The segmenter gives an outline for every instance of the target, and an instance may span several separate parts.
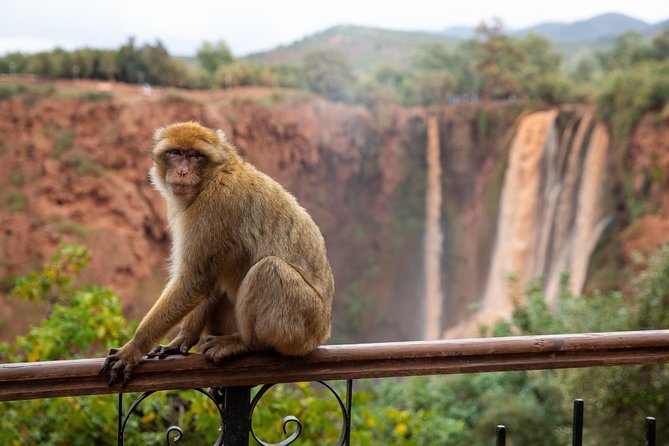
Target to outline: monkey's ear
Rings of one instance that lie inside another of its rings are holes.
[[[215,133],[219,141],[220,145],[225,145],[229,144],[229,142],[227,138],[227,135],[221,130],[216,128]]]
[[[153,139],[154,143],[156,143],[163,139],[166,128],[164,127],[163,127],[156,129],[153,135]]]

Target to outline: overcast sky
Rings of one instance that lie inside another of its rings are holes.
[[[651,23],[655,23],[669,18],[669,0],[567,0],[544,2],[531,2],[516,0],[411,0],[407,1],[375,0],[274,0],[217,0],[106,0],[0,0],[0,54],[13,51],[31,52],[59,47],[71,49],[87,46],[97,48],[117,48],[131,36],[135,36],[139,44],[160,39],[172,55],[193,55],[203,41],[225,40],[237,57],[291,43],[305,36],[339,24],[365,25],[392,29],[436,31],[459,25],[474,26],[483,20],[499,17],[508,29],[516,29],[547,21],[569,22],[585,19],[606,12],[620,12]]]

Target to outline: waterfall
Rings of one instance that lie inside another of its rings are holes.
[[[559,292],[560,278],[563,273],[569,273],[571,292],[580,293],[584,286],[591,255],[608,221],[601,207],[608,146],[608,135],[604,125],[596,123],[592,112],[588,110],[560,111],[556,109],[532,113],[521,118],[511,144],[501,197],[495,239],[488,276],[478,312],[471,321],[461,324],[448,332],[448,336],[476,334],[477,325],[493,323],[497,319],[510,317],[513,305],[509,295],[519,295],[527,282],[540,275],[543,279],[542,286],[549,304],[555,305]]]
[[[441,287],[441,268],[443,237],[441,229],[442,186],[441,179],[442,175],[440,153],[439,128],[437,118],[429,115],[427,122],[427,181],[426,204],[426,228],[424,253],[425,275],[425,328],[424,337],[429,340],[440,339],[442,331],[441,327],[443,298]]]

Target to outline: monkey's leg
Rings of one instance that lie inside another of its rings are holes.
[[[207,336],[201,346],[202,351],[208,359],[219,365],[226,359],[235,356],[237,356],[248,353],[251,351],[247,345],[242,339],[239,333],[233,333],[233,334],[217,336]]]
[[[248,348],[241,339],[239,335],[235,318],[234,304],[225,296],[218,303],[217,307],[210,314],[205,331],[208,334],[201,345],[201,350],[210,359],[219,365],[225,358],[250,352]]]
[[[235,310],[240,334],[224,337],[209,338],[203,345],[206,356],[216,362],[220,362],[227,357],[251,350],[255,351],[273,349],[284,355],[304,355],[313,351],[329,335],[329,311],[324,304],[322,298],[311,285],[307,283],[299,272],[288,263],[279,258],[271,256],[261,260],[250,269],[239,288]]]
[[[235,317],[234,305],[228,297],[227,293],[222,293],[216,303],[207,316],[207,320],[202,332],[203,335],[211,335],[216,336],[233,334],[238,332]]]
[[[203,301],[185,317],[181,325],[178,335],[167,345],[158,345],[146,356],[151,357],[159,356],[160,360],[168,356],[180,354],[187,355],[190,348],[199,342],[201,335],[207,326],[211,326],[211,321],[217,314],[222,300],[228,302],[226,294],[218,294],[209,297]]]

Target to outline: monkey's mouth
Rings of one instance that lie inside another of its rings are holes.
[[[180,196],[191,195],[195,193],[196,189],[195,185],[184,183],[171,183],[169,185],[173,194]]]

